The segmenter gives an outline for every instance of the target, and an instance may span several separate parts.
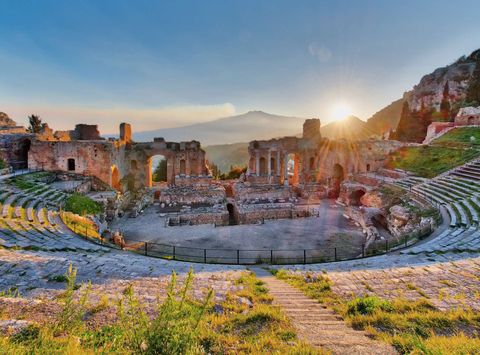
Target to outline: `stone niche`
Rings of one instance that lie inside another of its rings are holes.
[[[455,118],[455,126],[476,126],[480,125],[480,107],[465,107],[460,109],[456,117]]]

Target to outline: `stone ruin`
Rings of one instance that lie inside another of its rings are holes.
[[[3,127],[7,127],[0,137],[0,153],[2,158],[15,167],[23,167],[92,177],[118,191],[117,199],[108,198],[108,219],[113,219],[124,210],[131,209],[134,216],[155,199],[159,206],[159,213],[175,213],[171,220],[172,225],[213,223],[219,225],[246,223],[259,223],[266,219],[305,217],[316,213],[309,206],[323,198],[338,198],[342,182],[350,176],[376,171],[383,167],[387,154],[399,147],[400,142],[371,140],[354,142],[343,140],[330,140],[321,136],[319,119],[305,120],[302,137],[290,137],[250,142],[248,150],[250,155],[247,172],[238,181],[222,182],[213,180],[205,160],[205,153],[198,141],[169,142],[162,138],[156,138],[150,142],[133,142],[131,126],[127,123],[121,123],[119,138],[103,139],[96,125],[79,124],[71,131],[53,131],[45,123],[38,134],[27,133],[23,127],[20,132],[14,122],[3,114],[0,118]],[[152,183],[152,159],[159,154],[166,160],[166,180],[161,184]],[[148,193],[152,197],[144,198]]]

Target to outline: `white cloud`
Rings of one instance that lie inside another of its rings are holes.
[[[308,47],[308,51],[311,56],[315,57],[321,62],[327,62],[332,58],[332,54],[331,50],[324,46],[318,44],[314,42],[311,42]]]
[[[180,105],[151,108],[119,107],[99,107],[50,105],[20,104],[2,104],[1,109],[20,124],[26,124],[27,116],[32,113],[39,114],[45,123],[46,121],[53,130],[60,130],[73,129],[77,123],[98,124],[101,133],[116,133],[121,122],[131,123],[134,131],[140,131],[182,126],[194,123],[203,122],[235,114],[235,107],[230,103],[226,103],[210,105]]]

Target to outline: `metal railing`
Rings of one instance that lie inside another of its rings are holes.
[[[210,264],[235,264],[239,265],[256,264],[269,264],[273,265],[290,264],[310,264],[352,260],[385,254],[389,252],[410,246],[420,240],[425,238],[434,231],[430,228],[408,235],[398,240],[379,240],[372,243],[367,247],[363,244],[355,248],[337,247],[318,249],[237,249],[215,248],[197,248],[143,241],[139,241],[134,244],[128,244],[123,248],[147,256],[180,261]]]
[[[396,240],[388,239],[374,241],[366,247],[364,243],[356,247],[335,247],[318,249],[245,249],[210,248],[189,247],[159,243],[148,241],[135,241],[127,242],[123,245],[118,245],[101,237],[92,237],[98,231],[86,227],[74,226],[70,229],[81,237],[91,242],[114,249],[131,251],[142,255],[170,260],[199,263],[212,264],[241,265],[264,264],[278,265],[295,264],[308,264],[334,262],[360,259],[384,254],[408,247],[429,236],[434,230],[429,227]]]
[[[131,251],[147,256],[180,261],[211,264],[228,264],[232,265],[265,264],[277,265],[288,264],[310,264],[353,260],[390,253],[389,252],[410,246],[420,240],[425,238],[433,232],[432,227],[405,236],[400,240],[377,240],[367,246],[363,244],[356,247],[336,247],[317,249],[243,249],[199,248],[165,244],[148,241],[137,241],[120,245],[110,242],[99,236],[96,229],[72,223],[72,228],[64,221],[65,225],[79,236],[91,242],[111,248]],[[434,205],[438,213],[436,217],[437,222],[442,219],[438,204],[433,201],[427,201]],[[34,170],[15,170],[16,176],[30,172],[42,171],[42,169]],[[420,196],[424,199],[429,200],[428,196]],[[60,213],[63,221],[64,217],[62,211]]]

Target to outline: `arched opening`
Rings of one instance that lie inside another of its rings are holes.
[[[361,201],[361,197],[365,195],[365,191],[360,189],[352,191],[349,197],[349,205],[354,206],[360,206],[361,204],[360,199]]]
[[[166,182],[167,180],[167,160],[165,156],[161,155],[156,155],[151,158],[151,171],[152,181],[155,182]]]
[[[260,167],[260,171],[259,172],[261,176],[263,176],[267,175],[267,163],[265,158],[263,157],[262,156],[259,160]]]
[[[118,169],[114,164],[111,169],[111,185],[114,189],[119,190],[121,189],[120,182],[119,173]]]
[[[179,170],[180,175],[186,175],[186,161],[183,159],[181,159],[179,163],[180,163],[180,172]]]
[[[251,157],[249,161],[249,173],[252,174],[256,174],[255,158]]]
[[[473,116],[469,116],[471,117],[468,117],[468,125],[473,125],[475,124],[475,120]]]
[[[75,159],[71,158],[70,157],[67,161],[67,167],[68,171],[75,171]]]
[[[288,180],[291,185],[298,183],[298,172],[299,160],[297,154],[293,153],[289,153],[287,157],[287,164]]]
[[[228,203],[227,206],[227,210],[229,214],[229,225],[236,225],[238,224],[238,220],[235,212],[235,208],[233,204],[232,203]]]
[[[366,171],[369,172],[370,172],[371,168],[370,164],[366,164]]]
[[[135,170],[138,169],[138,164],[136,160],[131,160],[130,166],[131,170]]]
[[[276,175],[276,161],[274,157],[273,156],[270,160],[270,167],[271,175]]]
[[[313,157],[311,157],[309,161],[309,170],[314,170],[315,166],[315,158]]]
[[[344,171],[343,167],[339,164],[335,164],[333,167],[333,172],[332,176],[331,185],[332,188],[330,196],[333,198],[338,198],[340,191],[340,186],[344,179]]]
[[[31,145],[31,143],[30,139],[24,139],[19,143],[17,152],[18,160],[16,161],[12,161],[11,164],[12,165],[14,169],[21,169],[28,168],[28,153],[30,149]]]

